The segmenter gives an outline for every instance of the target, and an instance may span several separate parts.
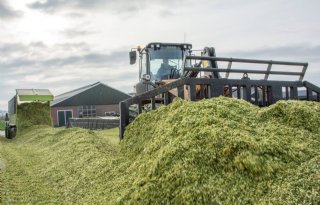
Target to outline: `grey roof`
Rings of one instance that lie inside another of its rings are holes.
[[[129,95],[120,91],[100,82],[96,82],[96,83],[79,88],[59,95],[54,97],[54,99],[51,103],[51,107],[75,106],[86,105],[104,105],[117,104],[121,101],[131,97]]]

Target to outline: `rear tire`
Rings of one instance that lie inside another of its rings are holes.
[[[15,137],[16,135],[17,130],[15,125],[10,125],[6,127],[6,137],[7,139],[11,139]]]

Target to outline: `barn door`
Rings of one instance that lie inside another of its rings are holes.
[[[69,122],[69,118],[72,118],[72,111],[65,111],[65,118],[66,126]]]
[[[58,126],[66,126],[69,120],[69,118],[72,118],[72,111],[70,110],[61,110],[63,111],[58,111],[58,124],[59,122]]]

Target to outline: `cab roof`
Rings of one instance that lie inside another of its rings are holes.
[[[147,47],[145,48],[151,48],[153,44],[154,45],[160,45],[160,47],[165,46],[172,46],[184,48],[185,45],[187,49],[188,48],[190,49],[192,48],[192,44],[186,43],[171,43],[155,42],[151,42],[145,46]]]

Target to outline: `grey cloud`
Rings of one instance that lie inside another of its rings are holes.
[[[74,1],[55,0],[48,0],[44,2],[42,2],[38,1],[34,3],[28,5],[30,9],[31,8],[33,9],[42,10],[48,12],[53,12],[62,8],[63,8],[63,5],[67,6],[69,5],[70,7],[70,3]]]
[[[101,65],[113,65],[117,63],[121,63],[122,64],[128,57],[128,52],[126,51],[116,51],[110,54],[95,53],[91,53],[83,55],[77,55],[71,56],[64,58],[56,58],[47,60],[43,62],[42,63],[47,66],[63,66],[84,64]]]
[[[0,64],[0,70],[3,71],[8,70],[14,68],[18,68],[31,66],[35,66],[36,62],[33,60],[31,60],[19,58],[20,59],[14,59],[9,62],[3,63]]]
[[[82,13],[78,12],[70,12],[64,15],[67,17],[72,18],[81,18],[87,16]]]
[[[0,1],[0,19],[12,19],[18,17],[22,15],[21,11],[18,11],[14,10],[7,5],[6,1]]]
[[[97,0],[45,0],[47,1],[43,2],[38,1],[29,5],[30,8],[44,11],[49,12],[56,12],[60,10],[62,10],[66,8],[85,9],[90,9],[108,5],[108,4],[112,4],[111,1]]]
[[[119,14],[127,13],[131,13],[136,12],[145,8],[152,5],[156,5],[167,8],[167,10],[175,9],[174,8],[179,5],[181,7],[186,4],[191,0],[168,0],[158,1],[136,0],[129,1],[125,0],[112,1],[110,0],[47,0],[44,2],[38,1],[29,5],[29,8],[35,9],[50,13],[56,13],[54,12],[64,11],[67,9],[80,9],[86,11],[93,9],[104,9],[110,12],[121,13]],[[77,11],[77,17],[79,14]]]
[[[32,42],[28,44],[16,43],[0,43],[0,54],[1,54],[0,58],[1,60],[1,56],[8,56],[13,53],[24,53],[34,48],[39,49],[45,49],[47,46],[42,42]]]
[[[38,41],[40,42],[31,42],[28,47],[40,48],[45,49],[43,48],[47,48],[47,45],[42,42]]]
[[[29,62],[33,62],[32,58],[33,59],[46,59],[46,54],[59,53],[56,55],[64,55],[69,52],[70,53],[74,52],[79,53],[84,53],[90,52],[90,47],[87,43],[83,42],[75,43],[64,43],[56,44],[52,46],[49,46],[44,43],[39,41],[40,42],[32,42],[28,44],[18,43],[0,43],[0,62],[1,62],[0,66],[8,68],[18,66],[15,64],[19,64],[24,59]],[[26,60],[26,56],[30,56]],[[26,64],[30,66],[30,63]]]
[[[54,45],[54,48],[57,49],[61,50],[62,49],[64,51],[72,50],[85,51],[90,51],[90,47],[87,43],[83,42],[78,42],[80,43],[63,43]]]
[[[160,11],[159,14],[159,15],[163,17],[168,17],[176,15],[175,14],[175,12],[170,10],[164,9]]]
[[[23,44],[19,43],[6,43],[4,44],[0,44],[0,54],[7,54],[13,52],[22,51],[20,50],[24,51],[28,48]]]
[[[305,58],[308,59],[312,58],[314,60],[320,61],[320,45],[317,45],[313,46],[301,44],[296,44],[298,45],[290,45],[275,47],[271,47],[259,48],[254,50],[246,51],[240,51],[242,50],[237,51],[227,52],[226,54],[233,56],[250,57],[250,56],[265,57],[270,57],[285,58],[289,57],[293,58],[293,57],[301,59]]]
[[[91,66],[95,67],[108,66],[122,65],[124,62],[128,62],[128,51],[116,51],[109,54],[99,53],[95,52],[82,55],[75,55],[69,56],[62,58],[55,58],[40,60],[31,59],[24,57],[10,59],[10,60],[6,62],[2,62],[0,65],[0,70],[10,70],[23,67],[42,67],[46,68],[70,66]]]
[[[92,34],[94,33],[88,30],[86,30],[75,28],[73,29],[68,29],[63,31],[62,34],[69,38],[81,37]]]

